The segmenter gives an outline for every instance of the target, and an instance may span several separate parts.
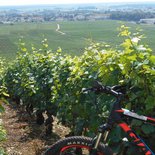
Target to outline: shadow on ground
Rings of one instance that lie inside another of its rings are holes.
[[[61,138],[65,137],[66,133],[67,135],[69,131],[70,130],[59,124],[57,124],[57,122],[56,117],[54,123],[53,132],[52,134],[47,136],[45,133],[45,125],[37,125],[35,119],[37,119],[33,116],[30,116],[22,107],[17,105],[14,103],[10,102],[10,104],[4,104],[5,110],[4,114],[2,115],[3,125],[7,132],[7,140],[1,144],[0,145],[0,146],[4,147],[4,148],[8,154],[9,155],[41,155],[43,151],[45,151],[48,147]]]

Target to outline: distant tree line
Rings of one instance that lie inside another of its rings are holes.
[[[57,9],[58,10],[46,10],[46,9],[38,11],[26,12],[27,11],[23,12],[18,11],[12,12],[12,10],[10,10],[6,12],[1,12],[0,10],[0,24],[2,24],[8,22],[14,23],[17,22],[40,22],[61,21],[75,21],[80,20],[78,21],[91,20],[103,20],[108,19],[126,21],[132,21],[139,22],[141,18],[142,19],[151,18],[155,18],[155,9],[153,9],[150,11],[146,10],[148,9],[140,10],[142,9],[134,10],[136,9],[131,9],[125,10],[127,9],[117,10],[95,10],[95,8],[93,7],[88,7],[90,8],[85,8],[86,10],[82,9],[84,8],[79,8],[76,10],[67,10],[69,11]]]
[[[151,18],[155,18],[155,13],[153,12],[146,12],[142,11],[138,10],[140,11],[114,11],[110,12],[110,19],[116,20],[131,21],[139,21],[141,19]]]

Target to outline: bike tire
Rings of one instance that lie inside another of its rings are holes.
[[[72,136],[74,137],[70,137],[60,140],[47,149],[43,154],[44,155],[68,155],[73,154],[69,153],[65,154],[64,152],[69,149],[77,148],[80,149],[85,149],[89,151],[91,149],[91,145],[93,141],[94,140],[88,137],[78,136]],[[107,145],[100,143],[97,151],[97,155],[113,155],[112,151]],[[79,154],[73,153],[75,155],[79,155]],[[83,153],[80,154],[81,155],[83,155]],[[88,154],[87,152],[86,154]]]

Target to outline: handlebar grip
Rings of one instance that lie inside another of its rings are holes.
[[[82,92],[85,92],[92,91],[93,88],[82,88]]]

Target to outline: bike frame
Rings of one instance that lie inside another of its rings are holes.
[[[128,136],[129,138],[130,136],[131,142],[133,142],[144,154],[145,155],[155,155],[152,151],[139,136],[125,123],[123,122],[117,124],[122,128],[122,129]],[[155,124],[155,119],[153,118],[151,118],[144,116],[139,115],[128,110],[124,109],[122,109],[122,113],[127,116],[137,119],[147,122]]]
[[[127,135],[133,144],[134,143],[144,154],[145,155],[155,155],[155,154],[135,132],[130,128],[128,124],[123,121],[123,116],[126,116],[131,118],[136,119],[143,121],[147,123],[151,123],[151,124],[155,125],[155,118],[148,117],[141,115],[137,115],[139,114],[130,111],[126,109],[122,109],[121,107],[121,103],[122,99],[121,96],[119,99],[118,97],[116,101],[113,105],[113,107],[110,113],[108,120],[106,124],[100,126],[99,129],[99,133],[95,139],[94,140],[93,144],[93,148],[90,154],[91,155],[96,155],[97,149],[103,135],[104,135],[104,142],[106,142],[108,135],[114,124],[118,125]]]

